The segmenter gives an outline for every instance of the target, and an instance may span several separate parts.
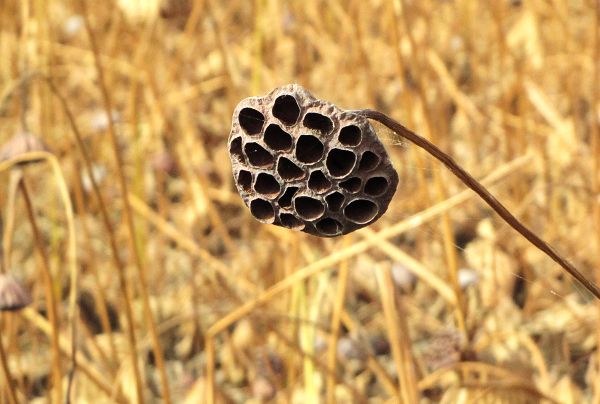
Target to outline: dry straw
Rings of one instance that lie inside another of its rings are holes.
[[[28,291],[17,281],[11,276],[0,272],[0,314],[4,312],[20,310],[27,306],[31,303],[31,297]],[[12,404],[18,403],[17,395],[12,375],[8,365],[7,354],[4,348],[4,343],[0,337],[0,368],[2,372],[2,376],[7,387],[8,402]]]
[[[446,166],[466,185],[476,193],[513,228],[562,267],[596,297],[600,299],[600,289],[548,244],[517,219],[481,184],[438,147],[381,112],[370,110],[344,111],[329,102],[317,99],[301,86],[293,84],[275,89],[265,97],[253,97],[242,100],[235,109],[228,143],[237,190],[253,215],[262,222],[299,230],[322,237],[340,236],[373,223],[385,212],[396,189],[398,177],[383,146],[367,119],[376,120],[412,143],[422,148]]]

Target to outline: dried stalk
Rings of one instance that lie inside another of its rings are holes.
[[[379,122],[409,141],[414,144],[422,148],[442,163],[467,186],[476,193],[497,213],[514,229],[522,235],[536,247],[556,262],[563,268],[573,277],[579,281],[585,288],[597,298],[600,299],[600,288],[589,280],[570,263],[567,259],[563,257],[551,246],[543,240],[510,213],[510,211],[493,196],[487,189],[460,166],[448,155],[426,139],[411,131],[398,122],[379,111],[364,109],[366,110],[355,111],[365,117]]]

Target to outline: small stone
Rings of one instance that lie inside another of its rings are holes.
[[[399,263],[394,263],[391,270],[392,278],[394,282],[402,291],[407,292],[411,290],[415,286],[417,279],[415,275],[403,265]]]
[[[342,337],[338,339],[337,348],[337,354],[339,358],[346,361],[351,360],[358,360],[362,361],[366,359],[368,355],[364,348],[355,340],[349,337]]]
[[[258,399],[262,401],[266,401],[270,400],[275,397],[276,390],[274,385],[267,378],[263,377],[259,377],[252,383],[252,388],[253,396]]]
[[[390,352],[390,344],[388,340],[384,335],[380,334],[373,334],[369,339],[370,344],[374,354],[377,355],[388,355]]]
[[[466,268],[462,268],[458,270],[458,283],[461,289],[465,289],[472,285],[476,284],[479,280],[479,276],[477,272],[471,269]]]

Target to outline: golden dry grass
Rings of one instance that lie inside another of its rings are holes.
[[[255,222],[233,187],[226,144],[233,108],[243,98],[294,81],[345,109],[376,108],[438,144],[485,184],[518,217],[570,259],[588,278],[600,277],[600,3],[594,0],[471,1],[457,0],[154,1],[3,0],[0,11],[0,145],[24,130],[40,136],[51,149],[0,163],[0,203],[3,226],[3,268],[30,288],[34,303],[20,312],[0,313],[0,341],[7,359],[0,375],[0,402],[142,402],[324,402],[563,403],[600,402],[598,306],[585,290],[505,224],[434,159],[378,125],[402,181],[386,215],[369,228],[337,239],[322,239]]]

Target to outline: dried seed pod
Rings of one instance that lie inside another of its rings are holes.
[[[0,273],[0,311],[14,311],[19,310],[27,306],[31,303],[31,297],[29,293],[19,282],[9,275]]]
[[[386,211],[398,185],[398,176],[383,145],[367,119],[359,114],[342,110],[329,102],[317,99],[299,85],[291,84],[276,89],[264,97],[252,97],[242,100],[234,110],[231,132],[228,143],[235,182],[239,193],[255,218],[262,222],[302,231],[316,236],[331,237],[349,233],[374,222]]]
[[[50,150],[41,138],[29,132],[22,132],[16,134],[3,145],[0,149],[0,161],[4,161],[29,152],[46,151]],[[20,164],[23,165],[36,162],[37,161],[29,161]]]
[[[428,367],[432,370],[436,370],[453,365],[461,360],[461,348],[462,336],[456,329],[444,329],[431,336],[424,354],[424,359]]]

